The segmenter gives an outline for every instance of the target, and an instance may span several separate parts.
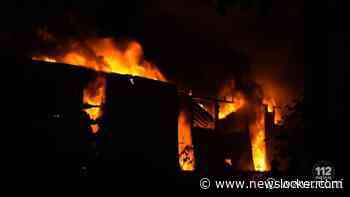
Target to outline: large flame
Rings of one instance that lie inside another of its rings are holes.
[[[178,119],[178,139],[179,145],[178,149],[179,153],[179,158],[180,168],[185,171],[193,171],[195,167],[194,153],[193,148],[191,132],[191,125],[188,112],[185,110],[181,110]]]
[[[269,164],[267,158],[266,142],[265,133],[265,122],[264,115],[263,111],[259,109],[259,110],[256,111],[257,115],[256,120],[251,123],[250,123],[249,127],[250,131],[250,135],[252,151],[252,155],[254,167],[255,172],[256,171],[267,171],[270,169]]]
[[[69,64],[88,68],[108,73],[110,72],[122,74],[127,74],[135,76],[139,76],[155,80],[166,81],[166,79],[156,66],[149,62],[143,59],[143,51],[141,45],[135,41],[129,42],[124,50],[118,48],[113,39],[109,38],[105,38],[101,39],[90,39],[83,41],[72,41],[66,44],[67,45],[63,50],[60,46],[61,51],[57,51],[55,56],[43,55],[33,56],[32,59],[50,62],[56,62]],[[99,77],[94,81],[90,82],[84,90],[83,95],[83,103],[93,106],[83,111],[87,112],[91,120],[96,121],[102,114],[101,106],[104,102],[105,98],[105,89],[106,83],[104,77]],[[99,129],[99,125],[95,123],[91,125],[92,133],[97,133]],[[40,36],[42,36],[45,42],[47,37],[42,35],[51,35],[46,33],[41,32]]]
[[[112,38],[103,38],[101,39],[90,39],[83,41],[73,41],[69,43],[66,49],[58,55],[53,56],[43,55],[33,56],[32,59],[53,62],[57,62],[90,68],[97,71],[110,72],[122,74],[127,74],[135,76],[139,76],[155,80],[166,81],[165,77],[163,75],[155,65],[143,59],[143,51],[141,45],[134,41],[128,43],[125,49],[119,49]]]

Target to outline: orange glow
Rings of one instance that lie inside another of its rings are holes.
[[[268,171],[270,168],[267,159],[266,144],[265,139],[264,114],[262,110],[258,110],[257,113],[257,118],[255,122],[253,122],[249,125],[250,131],[250,137],[251,141],[252,153],[254,168],[255,171],[261,171],[259,172]]]
[[[195,168],[195,164],[193,148],[191,132],[191,124],[189,119],[189,115],[187,111],[183,110],[182,112],[181,110],[178,119],[178,140],[179,148],[178,146],[179,156],[179,160],[180,168],[184,171],[193,171]]]
[[[275,124],[279,124],[282,119],[282,114],[280,110],[278,109],[280,108],[276,108],[277,106],[275,99],[271,98],[264,98],[263,100],[263,104],[267,105],[268,107],[268,112],[273,113],[271,112],[275,112],[274,117],[274,122]]]

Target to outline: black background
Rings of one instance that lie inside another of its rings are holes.
[[[347,164],[349,139],[346,135],[349,131],[349,118],[348,114],[349,108],[348,84],[349,64],[349,49],[348,11],[345,4],[340,1],[332,0],[324,4],[309,1],[305,1],[305,20],[304,57],[305,85],[304,89],[306,106],[305,110],[306,140],[307,148],[312,154],[315,160],[323,160],[330,161],[335,167],[337,176],[348,176]],[[127,1],[127,3],[116,3],[99,1],[94,3],[85,1],[77,1],[67,4],[61,2],[49,3],[43,1],[25,2],[4,2],[2,7],[1,16],[1,53],[5,55],[23,55],[27,49],[23,45],[30,44],[31,32],[36,23],[46,23],[51,20],[50,16],[54,18],[69,6],[80,7],[84,16],[94,21],[100,27],[97,33],[118,36],[123,36],[135,38],[145,45],[145,51],[151,51],[149,55],[153,59],[160,62],[164,61],[161,57],[157,57],[157,44],[147,43],[147,37],[141,32],[149,27],[142,26],[142,15],[140,11],[147,3],[140,3],[136,1]],[[62,29],[58,26],[59,31],[71,34],[78,32],[70,29]],[[13,83],[16,83],[16,74],[6,75]],[[176,69],[167,67],[168,72],[175,71],[181,74],[183,68]],[[171,42],[176,43],[178,38],[173,37]],[[166,28],[177,28],[175,25]],[[190,38],[197,36],[189,34]],[[11,72],[16,70],[10,67]],[[155,28],[154,31],[162,31]],[[4,72],[7,68],[1,68]],[[177,24],[180,28],[182,24]]]
[[[310,11],[306,18],[306,30],[305,61],[306,81],[305,85],[306,105],[306,123],[311,126],[307,134],[309,143],[312,148],[314,155],[321,160],[327,160],[334,163],[337,176],[348,176],[347,163],[347,145],[348,133],[347,124],[349,106],[348,101],[349,95],[347,90],[348,80],[347,78],[349,71],[347,55],[349,51],[346,46],[349,41],[349,33],[345,23],[347,16],[348,16],[344,9],[345,4],[341,1],[327,1],[328,5],[309,4],[308,7]]]

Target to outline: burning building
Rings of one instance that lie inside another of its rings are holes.
[[[117,47],[112,39],[106,38],[102,39],[90,39],[83,41],[72,41],[67,44],[64,51],[56,51],[56,55],[36,55],[31,58],[34,60],[44,61],[54,63],[61,62],[80,67],[86,67],[94,70],[98,72],[110,73],[127,74],[133,76],[139,76],[159,81],[166,81],[165,77],[161,73],[156,66],[142,59],[143,52],[141,46],[136,42],[127,43],[126,48],[122,49]],[[106,101],[106,90],[107,86],[105,76],[98,75],[94,80],[90,81],[84,89],[83,94],[83,103],[87,106],[84,110],[93,122],[90,125],[91,132],[95,134],[99,132],[100,127],[98,119],[105,113],[102,107]],[[191,153],[190,160],[187,159],[186,152],[192,145],[190,133],[190,120],[186,115],[189,113],[185,109],[180,107],[178,119],[178,140],[179,160],[180,168],[186,171],[194,169],[194,163],[193,154]],[[39,35],[46,41],[50,34],[39,31]],[[130,82],[133,86],[135,82],[133,78],[130,78]]]
[[[136,42],[127,42],[119,46],[111,38],[94,38],[83,40],[68,40],[45,52],[34,53],[30,60],[21,61],[18,67],[23,68],[27,89],[33,97],[30,102],[35,106],[40,105],[42,110],[32,117],[29,130],[38,129],[37,122],[45,122],[46,127],[40,129],[47,130],[45,136],[50,136],[50,140],[42,139],[54,143],[58,153],[69,153],[71,148],[79,147],[81,162],[101,160],[118,161],[118,169],[164,169],[169,172],[184,171],[203,173],[207,171],[221,171],[228,167],[233,171],[255,171],[264,172],[270,170],[269,140],[268,136],[277,120],[275,113],[275,103],[270,99],[264,99],[256,87],[243,89],[237,89],[234,80],[230,80],[220,89],[217,98],[201,97],[179,90],[175,84],[170,83],[157,67],[143,58],[143,52],[140,44]],[[56,43],[57,39],[46,31],[38,31],[38,35],[43,41]],[[84,143],[84,146],[76,145],[72,138],[64,137],[70,133],[80,134],[82,138],[78,144]],[[65,120],[76,126],[64,128],[56,125],[61,123],[66,124]]]
[[[201,171],[210,171],[219,172],[225,169],[225,166],[232,171],[252,171],[265,172],[270,171],[271,155],[269,155],[271,142],[268,136],[271,136],[274,126],[275,112],[268,111],[268,105],[252,103],[239,92],[234,99],[233,95],[230,100],[213,98],[199,98],[193,97],[192,117],[194,120],[192,133],[195,139],[196,157],[199,160],[198,165]]]
[[[171,84],[129,75],[109,74],[67,64],[27,60],[16,60],[11,63],[22,69],[24,78],[23,89],[28,96],[27,101],[31,105],[27,105],[21,110],[31,112],[30,116],[25,118],[25,130],[26,142],[20,145],[30,150],[30,157],[45,159],[46,163],[38,165],[35,169],[49,169],[50,172],[61,173],[66,175],[79,166],[89,167],[89,173],[93,175],[106,174],[127,174],[152,172],[157,169],[170,174],[178,171],[179,167],[177,153],[177,125],[178,111],[176,87]],[[87,94],[88,88],[92,88],[95,93]],[[86,95],[93,95],[90,100],[86,99]]]

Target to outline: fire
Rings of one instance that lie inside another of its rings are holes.
[[[50,62],[55,62],[64,63],[89,68],[98,71],[108,73],[129,74],[127,75],[138,76],[155,80],[163,81],[167,81],[165,77],[155,65],[143,59],[143,51],[141,45],[135,41],[127,43],[126,47],[122,49],[117,46],[113,39],[109,38],[105,38],[101,39],[90,39],[83,41],[76,41],[65,43],[66,47],[58,47],[60,48],[56,56],[43,55],[33,56],[32,59]],[[179,161],[181,169],[185,171],[194,171],[194,157],[191,133],[191,126],[188,114],[183,111],[180,112],[178,121],[179,153]],[[95,121],[102,116],[103,112],[101,106],[104,104],[105,100],[106,83],[105,78],[100,76],[93,81],[89,83],[83,91],[83,103],[91,106],[84,110],[89,116],[91,120]],[[94,123],[90,125],[93,133],[97,133],[100,129],[98,123]],[[41,35],[51,35],[46,33],[41,32]],[[42,38],[45,42],[48,39]],[[50,39],[54,41],[58,39]]]
[[[243,106],[245,102],[244,101],[243,97],[241,97],[241,95],[236,96],[238,97],[233,97],[232,100],[234,102],[230,103],[220,103],[219,112],[219,119],[223,119],[224,118],[230,114],[237,111],[239,109]]]
[[[264,114],[261,110],[258,110],[257,115],[256,121],[251,123],[249,126],[250,130],[250,137],[251,141],[252,153],[254,168],[255,171],[268,171],[269,169],[269,165],[267,159],[267,154],[265,137]]]
[[[165,77],[155,65],[143,59],[143,51],[141,45],[134,41],[128,43],[125,49],[119,49],[113,39],[109,38],[104,38],[100,39],[92,39],[79,42],[75,41],[68,44],[67,48],[64,53],[53,57],[44,55],[36,56],[32,57],[33,60],[39,60],[51,62],[57,62],[90,68],[99,71],[110,73],[126,74],[134,76],[139,76],[155,80],[166,81]]]
[[[32,59],[35,60],[39,60],[49,62],[55,63],[57,61],[55,59],[45,56],[33,56]]]
[[[143,51],[141,45],[135,41],[127,43],[126,49],[119,49],[113,39],[109,38],[104,38],[100,39],[90,39],[83,41],[74,41],[66,43],[66,46],[62,52],[62,47],[60,47],[60,51],[56,51],[58,55],[53,56],[45,55],[32,56],[32,60],[39,60],[49,62],[56,62],[69,64],[88,68],[103,72],[110,73],[126,74],[134,76],[139,76],[155,80],[166,81],[166,79],[157,67],[153,64],[143,59]],[[91,82],[83,91],[83,103],[95,106],[84,110],[88,113],[91,120],[95,121],[102,116],[102,111],[101,106],[104,102],[105,98],[105,93],[106,83],[104,77],[98,77],[95,81]],[[96,124],[91,125],[93,133],[97,133],[100,127]],[[40,36],[47,35],[42,38],[45,42],[48,34],[41,32]],[[53,41],[57,39],[49,39]]]
[[[179,148],[178,146],[179,156],[179,160],[180,168],[184,171],[193,171],[195,167],[194,156],[192,141],[191,132],[191,124],[189,120],[189,115],[186,110],[181,110],[178,119],[178,140]]]
[[[264,98],[263,100],[263,104],[267,105],[268,107],[268,112],[270,113],[274,112],[274,122],[275,124],[279,124],[280,123],[282,119],[282,115],[280,110],[281,109],[277,108],[277,105],[275,99],[271,98]]]
[[[267,156],[265,138],[265,123],[264,114],[262,110],[258,110],[255,112],[257,116],[256,120],[250,123],[249,127],[251,143],[252,153],[253,162],[255,171],[269,171],[269,165],[267,160]],[[236,111],[244,106],[247,101],[245,99],[243,94],[239,91],[235,91],[235,87],[234,80],[231,80],[224,84],[224,85],[220,90],[219,95],[224,96],[226,100],[230,101],[231,99],[232,103],[220,103],[219,114],[219,119],[222,119],[226,117],[230,114]],[[225,158],[225,163],[230,164],[233,162]],[[275,106],[274,104],[270,106]]]
[[[165,77],[155,65],[143,59],[143,51],[141,45],[136,42],[129,42],[124,49],[118,48],[113,39],[109,38],[105,38],[101,39],[91,39],[83,41],[75,41],[67,43],[64,51],[58,51],[60,55],[51,56],[45,55],[33,56],[32,59],[50,62],[55,62],[64,63],[89,68],[98,71],[108,73],[129,74],[127,75],[138,76],[155,80],[166,81]],[[187,115],[183,110],[179,116],[178,124],[179,146],[179,161],[181,169],[185,171],[194,171],[194,157],[191,133],[191,125]],[[89,116],[91,120],[95,121],[102,116],[103,112],[101,107],[105,101],[106,82],[104,78],[100,76],[93,81],[89,83],[83,91],[83,103],[91,106],[84,110]],[[90,125],[93,133],[97,133],[100,129],[98,123],[94,123]]]
[[[219,119],[223,119],[230,114],[237,111],[239,109],[244,106],[245,100],[244,102],[244,97],[240,92],[236,91],[235,90],[235,84],[234,80],[229,80],[220,88],[219,95],[219,96],[225,98],[223,99],[229,101],[227,102],[221,102],[219,108]]]
[[[89,115],[89,116],[91,120],[95,121],[100,117],[101,117],[103,112],[102,111],[101,107],[105,101],[105,85],[106,83],[105,78],[100,76],[95,80],[89,83],[87,87],[84,89],[83,94],[83,103],[91,105],[91,107],[83,110]],[[95,123],[90,125],[93,133],[97,133],[99,129],[99,125]]]

